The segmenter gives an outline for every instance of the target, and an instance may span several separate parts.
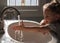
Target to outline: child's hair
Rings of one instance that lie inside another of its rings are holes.
[[[45,10],[45,12],[47,8],[48,9],[52,12],[56,14],[60,14],[60,3],[56,0],[56,2],[54,2],[48,3],[48,6]],[[45,5],[45,7],[46,7],[46,6]]]
[[[55,17],[56,21],[57,20],[60,20],[60,3],[56,0],[56,2],[54,2],[48,3],[48,7],[47,7],[44,12],[44,16],[48,21],[50,17],[51,18],[52,18],[53,22],[54,21],[53,17]],[[57,19],[57,18],[58,18],[59,19]],[[50,19],[50,20],[51,20],[52,19]]]
[[[56,2],[57,3],[52,3],[46,8],[49,8],[53,13],[60,14],[60,3]]]

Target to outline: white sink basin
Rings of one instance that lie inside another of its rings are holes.
[[[23,41],[24,43],[48,43],[51,40],[51,35],[49,34],[49,35],[43,35],[42,33],[39,32],[26,32],[26,31],[23,31],[23,37],[24,38]],[[15,30],[9,28],[11,24],[12,25],[12,23],[17,23],[18,21],[15,21],[15,22],[12,21],[7,21],[5,22],[5,34],[8,34],[6,35],[7,38],[9,36],[11,38],[11,40],[13,40],[13,41],[18,43],[20,41],[16,39],[16,40],[14,36],[16,35],[14,34],[15,33]],[[27,23],[28,25],[25,24],[25,26],[32,26],[33,28],[34,26],[37,27],[38,26],[39,27],[39,23],[34,21],[29,21],[29,20],[23,20],[24,21],[24,23]],[[10,22],[12,22],[10,23]],[[7,26],[7,25],[9,25]],[[8,24],[7,24],[8,23]],[[7,29],[6,28],[7,28]]]

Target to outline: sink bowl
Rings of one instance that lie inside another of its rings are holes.
[[[51,39],[51,35],[50,34],[46,35],[41,34],[43,33],[37,32],[33,32],[27,31],[23,31],[23,42],[26,43],[48,43]],[[9,36],[15,41],[21,42],[17,39],[15,39],[15,30],[11,28],[10,27],[14,25],[17,25],[18,23],[19,22],[15,22],[11,24],[8,26],[8,27],[7,31]],[[23,19],[24,26],[29,27],[39,27],[39,23],[34,21],[33,22],[29,21],[24,21]],[[17,36],[16,34],[17,38],[20,38]],[[19,35],[20,35],[20,34],[19,33]]]

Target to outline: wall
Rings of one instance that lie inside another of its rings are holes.
[[[6,0],[0,0],[0,9],[1,11],[3,7],[6,6]]]
[[[0,16],[1,14],[2,9],[6,6],[6,0],[0,0]]]

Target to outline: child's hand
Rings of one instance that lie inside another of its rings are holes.
[[[46,23],[44,18],[40,23],[40,28],[41,26],[40,32],[44,34],[45,35],[49,33],[49,29],[48,25],[50,25]]]
[[[43,20],[45,19],[41,20],[40,25],[45,25],[45,20]]]

